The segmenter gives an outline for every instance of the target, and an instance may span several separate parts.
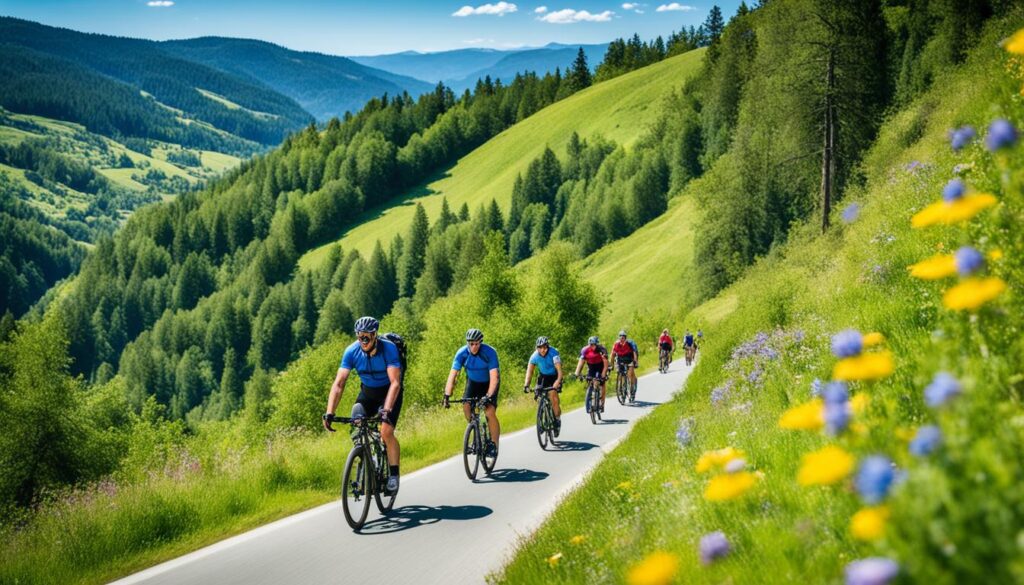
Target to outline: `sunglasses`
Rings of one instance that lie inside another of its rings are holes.
[[[368,335],[360,335],[356,338],[362,343],[368,343],[373,339],[372,336]]]
[[[481,344],[483,342],[477,341],[472,341],[468,342],[469,347],[470,346],[477,346]]]

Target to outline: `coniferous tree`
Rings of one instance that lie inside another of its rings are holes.
[[[577,55],[571,67],[571,71],[567,77],[570,83],[570,88],[573,93],[589,87],[592,83],[591,73],[588,65],[586,55],[582,47],[579,47]]]
[[[413,221],[401,260],[402,264],[399,270],[399,297],[409,297],[413,295],[416,280],[422,272],[424,265],[424,261],[429,235],[429,224],[425,209],[418,202]]]

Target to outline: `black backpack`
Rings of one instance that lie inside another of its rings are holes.
[[[398,334],[394,332],[390,332],[380,335],[380,338],[388,341],[394,344],[398,350],[401,367],[401,374],[400,379],[404,385],[404,374],[406,373],[407,365],[407,347],[403,338]]]

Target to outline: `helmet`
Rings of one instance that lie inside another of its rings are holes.
[[[478,329],[474,328],[470,328],[466,333],[466,342],[477,341],[483,341],[483,333]]]
[[[592,344],[594,345],[599,344],[599,340],[598,336],[591,336],[588,340],[588,344]]]
[[[355,322],[354,329],[356,333],[364,332],[377,333],[379,326],[379,320],[369,316],[365,316],[360,318]]]
[[[549,339],[545,336],[541,336],[537,338],[536,343],[536,347],[541,347],[550,345],[549,344]]]
[[[627,335],[626,331],[624,330],[620,330],[618,334],[619,337],[626,337]]]

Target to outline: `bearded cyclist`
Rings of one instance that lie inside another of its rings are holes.
[[[558,350],[550,346],[548,338],[541,335],[536,342],[536,349],[529,359],[524,384],[524,390],[529,390],[535,367],[539,369],[538,384],[543,388],[553,388],[548,392],[555,418],[554,436],[559,437],[561,425],[559,395],[562,384],[562,364]]]
[[[635,370],[638,360],[638,352],[634,342],[628,339],[626,330],[619,331],[619,339],[613,346],[612,352],[617,363],[625,363],[627,368],[630,382],[631,395],[635,397],[637,382]]]
[[[662,333],[658,340],[658,345],[660,350],[668,352],[668,363],[671,364],[674,351],[674,341],[670,335],[668,329],[663,329]]]
[[[335,432],[331,425],[351,371],[356,369],[360,382],[360,392],[352,409],[352,418],[363,418],[369,413],[379,413],[381,418],[380,434],[385,444],[389,467],[389,475],[385,491],[390,494],[395,493],[399,487],[400,446],[394,432],[402,407],[401,364],[399,350],[391,341],[377,337],[379,323],[376,318],[365,316],[357,320],[354,327],[357,340],[346,348],[328,398],[326,413],[322,416],[324,429]]]
[[[465,334],[466,343],[455,355],[444,392],[443,405],[448,408],[456,379],[462,369],[466,370],[466,382],[463,398],[477,398],[486,397],[484,408],[491,437],[486,447],[488,457],[496,457],[500,433],[500,424],[496,415],[496,411],[500,381],[498,354],[493,347],[483,343],[483,334],[479,329],[471,328]],[[468,402],[463,404],[466,420],[470,421],[472,414],[472,406]]]
[[[586,363],[589,377],[600,378],[601,386],[601,399],[600,412],[604,411],[607,372],[609,367],[608,353],[606,348],[601,345],[597,336],[591,336],[588,340],[588,344],[581,349],[580,355],[575,373],[575,377],[579,378],[584,364]]]

